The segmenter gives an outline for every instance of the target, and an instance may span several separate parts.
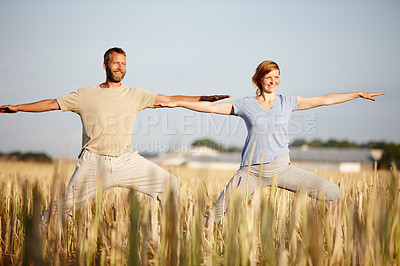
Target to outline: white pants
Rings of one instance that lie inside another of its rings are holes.
[[[276,176],[277,187],[285,189],[293,192],[297,192],[301,189],[307,191],[308,196],[321,200],[336,202],[340,198],[341,194],[339,187],[335,184],[316,174],[293,166],[290,163],[290,159],[288,153],[267,164],[263,164],[261,170],[259,165],[243,166],[239,168],[217,200],[213,207],[216,222],[220,222],[227,209],[229,195],[230,189],[235,188],[245,191],[247,183],[248,196],[252,195],[257,187],[261,184],[261,188],[268,187],[272,185],[273,176]],[[209,210],[205,215],[208,219],[209,214]],[[261,175],[261,182],[260,181],[260,173]]]
[[[51,207],[55,213],[58,203],[67,215],[71,216],[73,204],[73,191],[75,186],[75,208],[78,209],[87,202],[87,199],[91,200],[95,195],[98,185],[101,184],[103,190],[118,186],[136,190],[158,199],[162,201],[164,192],[169,183],[170,188],[174,193],[178,194],[178,189],[176,177],[157,165],[139,155],[138,152],[129,152],[117,157],[100,155],[86,151],[85,149],[78,161],[74,172],[68,184],[66,191],[62,196],[46,209],[42,216],[42,223],[45,224],[48,222]]]

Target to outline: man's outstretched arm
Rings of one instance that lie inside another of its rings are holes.
[[[181,101],[190,102],[204,101],[213,102],[223,99],[231,97],[230,95],[221,95],[201,96],[182,96],[184,95],[169,96],[158,94],[155,101],[154,106],[155,107],[163,107],[169,102]]]
[[[43,112],[55,110],[60,110],[60,107],[56,99],[47,99],[49,100],[44,100],[32,103],[16,105],[6,105],[0,106],[0,113],[16,113],[21,111],[22,112]]]

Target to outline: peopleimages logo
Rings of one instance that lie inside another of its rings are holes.
[[[165,113],[160,114],[154,113],[147,113],[137,119],[133,132],[133,138],[132,149],[151,154],[171,152],[188,152],[191,148],[191,141],[188,141],[186,137],[192,140],[194,135],[198,139],[203,137],[212,139],[217,136],[229,136],[241,134],[243,138],[241,142],[243,145],[246,134],[246,127],[245,123],[241,118],[233,116],[223,116],[199,113],[177,113],[173,115]],[[297,136],[317,135],[317,114],[312,112],[303,113],[294,111],[289,122],[289,129],[287,133],[292,140]],[[267,130],[276,134],[280,134],[279,128],[284,125],[278,124],[280,117],[277,117],[277,125],[274,127],[268,125],[260,130],[258,134],[268,134]],[[221,138],[216,138],[219,146],[226,149],[233,146],[229,140],[221,141]],[[144,141],[134,137],[137,135],[148,136],[151,140]],[[158,137],[152,138],[155,133]],[[286,135],[286,132],[281,133]]]
[[[146,112],[137,117],[136,122],[131,115],[124,115],[113,113],[102,114],[102,116],[94,115],[87,115],[85,127],[88,133],[96,127],[101,127],[101,131],[111,135],[117,134],[117,132],[128,135],[134,134],[150,135],[156,132],[165,136],[182,135],[206,135],[211,137],[214,135],[236,135],[241,130],[246,128],[245,122],[241,118],[234,116],[227,116],[211,114],[197,113],[171,113],[165,112],[161,113],[155,112]],[[259,116],[255,118],[257,124],[252,129],[258,134],[273,134],[277,135],[281,134],[298,135],[315,135],[317,132],[317,114],[312,112],[303,113],[299,112],[292,113],[288,126],[285,117],[281,115],[273,116]]]
[[[317,133],[317,113],[312,112],[302,113],[297,112],[293,113],[290,121],[289,130],[289,135],[316,135]]]
[[[179,153],[184,152],[188,152],[192,148],[191,143],[189,143],[185,141],[180,142],[176,142],[160,141],[156,140],[151,142],[141,141],[133,141],[132,146],[133,150],[136,150],[141,152],[145,152],[151,154],[163,153],[170,152],[175,152]],[[228,147],[229,143],[220,144],[225,146]]]
[[[214,135],[236,135],[242,129],[246,130],[245,122],[241,118],[234,116],[225,116],[212,114],[196,113],[179,113],[175,114],[165,113],[160,114],[156,113],[148,113],[137,118],[132,134],[137,134],[150,135],[155,132],[165,135],[208,135],[211,137]],[[289,120],[288,135],[317,135],[317,114],[313,112],[302,113],[298,112],[294,112]],[[287,134],[282,129],[288,126],[280,120],[282,120],[282,116],[274,116],[267,121],[262,121],[261,126],[255,130],[259,134]],[[261,117],[256,119],[264,119]]]

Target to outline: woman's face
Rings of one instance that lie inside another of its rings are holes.
[[[273,70],[264,76],[261,80],[262,91],[268,93],[272,93],[276,91],[279,86],[280,82],[280,71],[278,70]]]

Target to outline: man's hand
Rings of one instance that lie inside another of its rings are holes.
[[[0,113],[17,113],[18,111],[17,107],[13,105],[2,105],[4,106],[0,106]]]
[[[227,98],[229,98],[232,96],[230,95],[212,95],[208,96],[200,96],[200,100],[198,101],[206,101],[213,102]]]

